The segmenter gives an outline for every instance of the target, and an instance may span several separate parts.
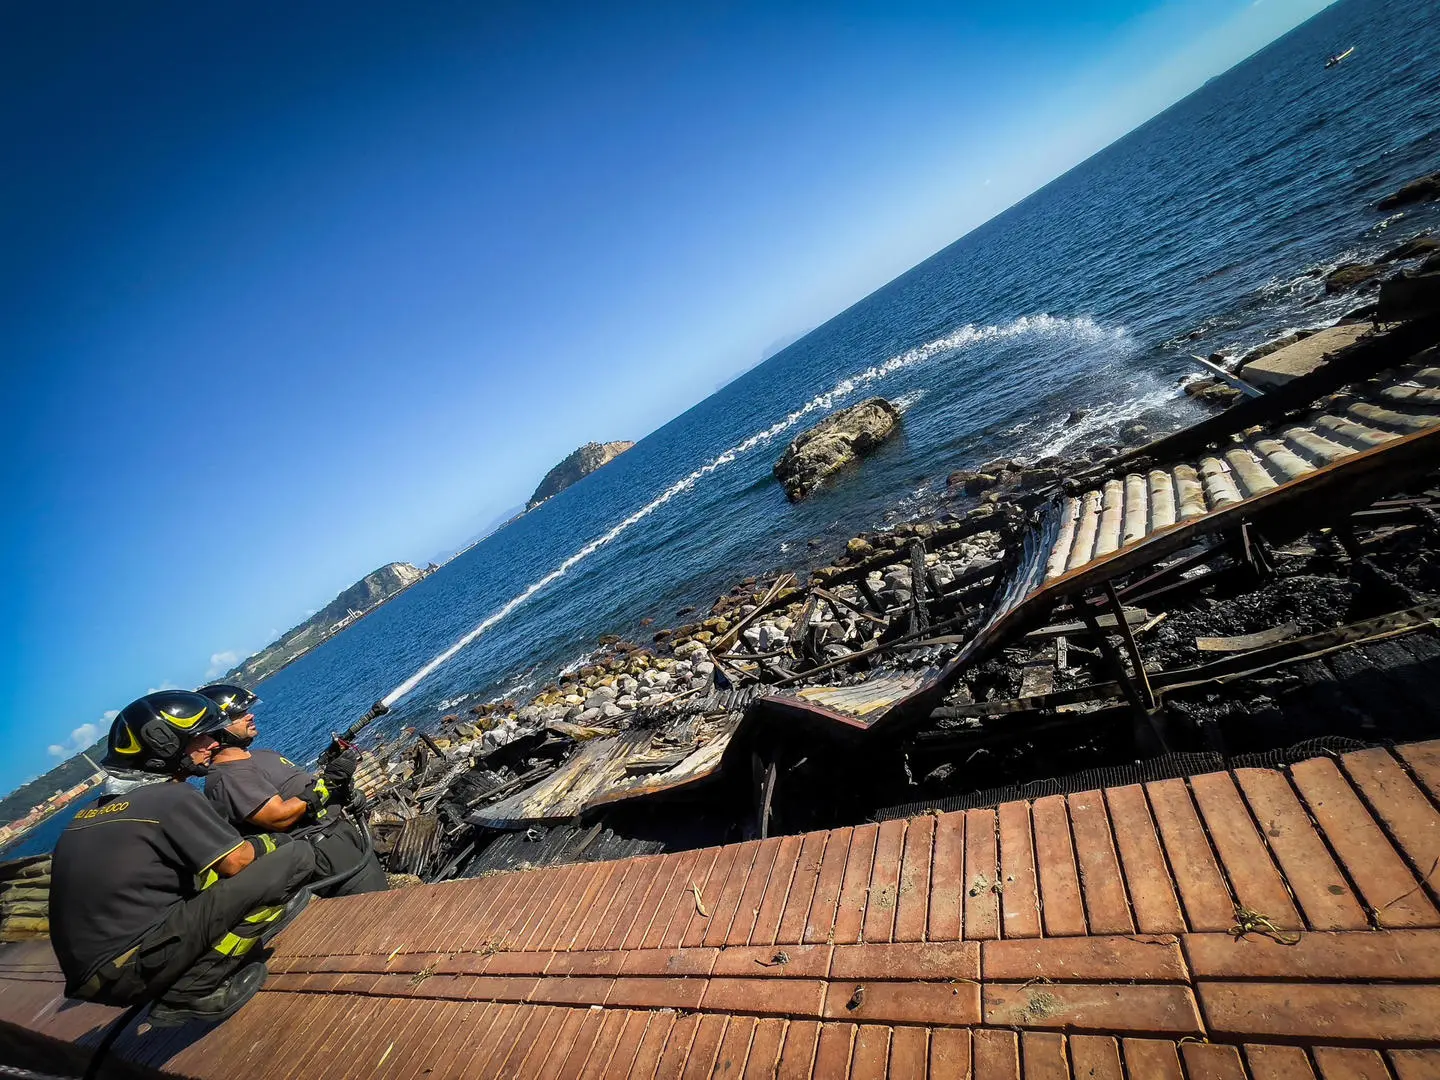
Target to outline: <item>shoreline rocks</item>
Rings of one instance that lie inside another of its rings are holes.
[[[902,416],[893,404],[877,396],[832,414],[814,427],[796,437],[773,468],[773,474],[783,486],[790,501],[797,502],[808,496],[826,478],[872,452],[896,432]]]

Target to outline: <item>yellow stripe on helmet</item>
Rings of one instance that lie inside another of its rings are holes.
[[[167,720],[174,725],[183,729],[187,729],[193,727],[205,715],[208,710],[208,706],[203,708],[191,717],[182,717],[165,714]]]
[[[121,754],[137,754],[143,752],[143,747],[127,723],[122,722],[121,726],[125,739],[125,745],[119,745],[115,746],[115,752]]]

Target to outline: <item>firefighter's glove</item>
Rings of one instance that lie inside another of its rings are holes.
[[[284,833],[261,833],[246,838],[246,842],[250,845],[257,859],[292,841],[292,837]]]

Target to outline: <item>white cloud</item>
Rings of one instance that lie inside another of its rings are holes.
[[[214,679],[234,667],[240,658],[237,650],[225,650],[211,654],[210,663],[205,675],[205,679]]]
[[[99,722],[85,724],[73,729],[68,740],[62,744],[53,744],[48,747],[48,752],[53,756],[60,758],[67,758],[87,748],[109,730],[110,724],[118,714],[118,710],[107,710]]]
[[[162,690],[182,689],[178,684],[170,680],[162,680],[158,686],[153,686],[147,689],[146,694],[155,693]]]

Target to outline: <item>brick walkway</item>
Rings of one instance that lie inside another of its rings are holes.
[[[454,1077],[847,1076],[1018,1078],[1440,1077],[1440,1011],[1440,742],[1311,759],[1284,770],[1247,769],[716,848],[609,863],[577,864],[316,904],[278,939],[265,991],[220,1029],[130,1034],[119,1042],[124,1057],[176,1074],[201,1077]],[[0,950],[0,1035],[24,1030],[91,1044],[113,1010],[59,1005],[52,960],[42,943]],[[1238,908],[1257,929],[1237,938]]]

